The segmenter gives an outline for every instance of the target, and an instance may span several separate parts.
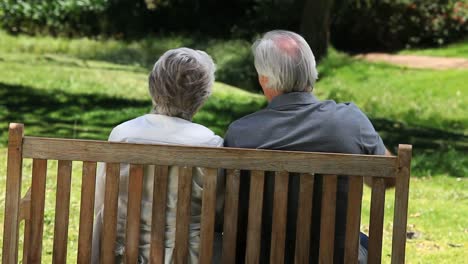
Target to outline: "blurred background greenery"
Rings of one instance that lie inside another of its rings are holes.
[[[408,241],[408,263],[464,263],[468,245],[468,208],[466,203],[468,175],[468,68],[462,66],[449,69],[420,69],[358,59],[353,55],[371,52],[384,52],[390,55],[404,54],[429,56],[433,58],[448,57],[468,60],[468,0],[239,0],[235,1],[191,0],[0,0],[0,123],[0,206],[3,207],[5,179],[5,148],[9,122],[24,122],[27,135],[93,139],[106,139],[111,129],[118,124],[148,112],[151,104],[147,90],[147,76],[154,62],[168,49],[184,46],[208,51],[217,64],[216,81],[213,94],[194,120],[208,127],[222,136],[231,122],[267,105],[258,85],[250,48],[252,41],[263,32],[279,28],[300,32],[310,44],[319,62],[319,80],[313,92],[321,99],[331,99],[341,102],[353,101],[367,114],[389,148],[394,151],[399,143],[413,144],[412,182],[410,202],[409,230],[419,236]],[[79,196],[74,196],[80,185],[80,177],[75,177],[72,193],[72,215],[78,215]],[[76,225],[71,225],[69,253],[76,249]],[[387,216],[384,234],[388,242],[391,229],[391,216]],[[48,180],[48,194],[55,192],[54,172]],[[45,216],[52,222],[53,216],[54,195],[45,206],[53,209]],[[50,259],[50,239],[44,245],[45,260]],[[388,262],[389,246],[384,247],[384,262]],[[50,238],[54,229],[46,226],[46,237]],[[368,217],[368,206],[363,206],[363,217]],[[74,173],[79,173],[79,166],[75,165]],[[370,197],[367,189],[364,200]],[[26,162],[26,173],[31,169]],[[0,220],[4,210],[0,208]],[[363,231],[367,224],[363,221]]]

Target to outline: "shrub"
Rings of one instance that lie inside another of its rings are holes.
[[[23,0],[0,0],[0,12],[2,19],[1,25],[11,32],[40,33],[50,33],[54,35],[65,32],[72,34],[76,32],[92,33],[97,31],[98,20],[98,16],[107,6],[109,0],[62,0],[58,1],[52,0],[41,0],[37,1]]]
[[[468,2],[454,0],[384,0],[380,1],[368,1],[369,4],[365,4],[360,1],[341,1],[342,3],[336,5],[335,17],[332,23],[332,41],[337,48],[351,50],[361,51],[366,49],[371,50],[394,50],[416,46],[432,46],[445,44],[463,38],[468,32]]]

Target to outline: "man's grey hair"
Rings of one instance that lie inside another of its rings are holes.
[[[257,71],[258,75],[262,75],[268,78],[267,88],[272,89],[286,93],[289,92],[309,92],[313,89],[315,82],[318,77],[316,66],[315,58],[310,47],[302,36],[293,32],[281,30],[276,30],[265,33],[263,37],[255,42],[252,47],[255,63],[255,67]]]
[[[180,48],[167,51],[161,56],[155,64],[149,76],[149,90],[153,103],[153,113],[183,118],[190,121],[201,106],[202,106],[211,93],[211,89],[214,82],[215,65],[211,57],[206,53],[202,51],[185,48]]]

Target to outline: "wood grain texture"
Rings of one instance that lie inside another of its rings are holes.
[[[297,227],[301,227],[296,229],[295,264],[309,263],[309,258],[311,226],[312,212],[312,204],[314,184],[314,175],[310,174],[300,174],[300,184],[298,208]]]
[[[41,259],[43,236],[44,213],[45,199],[46,176],[47,168],[47,160],[39,159],[34,159],[33,162],[32,176],[31,199],[31,232],[30,236],[28,260],[31,263],[41,263]]]
[[[20,218],[19,216],[20,221],[24,220],[24,231],[23,256],[22,263],[28,263],[28,259],[27,258],[30,246],[29,245],[30,241],[31,223],[30,219],[31,205],[31,188],[29,188],[27,192],[23,198],[21,199],[20,206]]]
[[[225,202],[224,215],[223,238],[222,263],[228,264],[232,264],[236,263],[236,255],[238,214],[239,199],[240,177],[240,170],[234,170],[230,169],[226,171],[226,185]]]
[[[3,244],[2,263],[18,263],[18,249],[19,227],[18,216],[19,218],[21,192],[22,176],[22,144],[24,132],[24,127],[22,124],[12,123],[9,126],[8,150],[7,173],[6,186],[4,223]]]
[[[175,245],[174,252],[174,263],[178,264],[187,263],[188,261],[189,228],[191,213],[191,200],[192,178],[192,167],[179,167],[178,188],[178,198],[177,202],[176,225]]]
[[[335,222],[336,205],[337,175],[323,175],[323,187],[322,202],[321,219],[321,223],[319,253],[319,263],[333,263],[334,251]]]
[[[214,235],[215,220],[216,202],[216,190],[218,169],[206,168],[205,173],[203,180],[203,190],[201,224],[199,260],[200,263],[205,263],[207,264],[212,263]]]
[[[395,177],[397,157],[384,156],[318,153],[304,152],[242,149],[160,145],[150,145],[84,140],[52,139],[48,138],[24,137],[24,157],[33,158],[98,161],[120,163],[134,163],[150,165],[154,164],[165,165],[211,167],[214,163],[221,168],[232,169],[278,171],[306,173],[337,174],[362,176]],[[154,153],[163,153],[166,155],[154,155]]]
[[[385,206],[385,180],[382,178],[374,178],[372,183],[371,204],[370,214],[369,229],[369,236],[368,259],[368,263],[381,263],[382,246],[383,230],[384,212]]]
[[[245,263],[250,264],[259,263],[260,249],[261,228],[262,216],[263,199],[264,189],[264,179],[265,175],[264,171],[251,171],[251,179],[250,186],[249,203],[248,216],[247,235],[246,250]]]
[[[24,197],[20,200],[20,207],[19,216],[19,220],[28,219],[30,219],[30,213],[31,195],[31,189],[30,187]]]
[[[30,248],[30,243],[31,225],[31,220],[29,219],[27,219],[23,221],[25,221],[24,232],[24,237],[23,252],[23,256],[22,263],[30,263],[28,259],[28,256]]]
[[[53,263],[61,264],[62,263],[66,263],[67,257],[68,232],[69,218],[70,197],[71,187],[71,178],[72,162],[68,161],[58,160],[57,187],[56,197],[55,218],[54,232],[53,253]]]
[[[141,205],[142,193],[143,177],[144,173],[143,169],[143,165],[130,164],[130,169],[129,181],[128,190],[128,196],[126,234],[126,243],[125,252],[126,264],[138,264],[140,228]]]
[[[280,172],[276,172],[275,176],[274,197],[273,204],[272,227],[271,242],[270,263],[284,263],[285,247],[286,233],[287,215],[288,193],[289,173],[284,171]]]
[[[361,210],[363,187],[363,177],[357,176],[352,176],[349,178],[348,201],[347,210],[345,242],[344,262],[348,264],[355,264],[358,262],[359,242],[360,221],[361,215]]]
[[[408,205],[410,174],[412,150],[411,145],[399,145],[398,154],[398,170],[396,179],[395,194],[395,199],[393,227],[392,250],[392,264],[400,264],[405,263],[405,254],[407,223]]]
[[[77,263],[82,264],[90,263],[91,259],[91,250],[93,230],[94,208],[95,191],[96,181],[96,174],[97,162],[88,162],[83,162],[82,177],[81,197],[80,212],[79,233],[78,240],[78,250]]]
[[[120,175],[120,164],[116,163],[106,163],[106,175],[105,190],[102,235],[101,239],[102,243],[101,254],[101,263],[106,264],[113,264],[115,261],[115,246],[116,236],[117,222],[118,200],[119,187]]]
[[[153,201],[152,210],[152,218],[151,241],[151,245],[150,260],[152,264],[163,264],[165,256],[165,238],[166,216],[167,191],[168,181],[168,166],[155,166],[154,177]]]

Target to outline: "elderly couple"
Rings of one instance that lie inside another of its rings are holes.
[[[317,78],[316,62],[310,47],[300,35],[287,31],[271,31],[255,42],[252,48],[259,82],[269,103],[266,108],[239,119],[230,125],[224,140],[205,127],[190,121],[210,95],[214,80],[215,64],[206,52],[183,48],[169,50],[158,59],[149,77],[149,90],[154,106],[152,112],[121,124],[114,128],[109,137],[109,141],[123,142],[186,145],[199,146],[248,148],[385,155],[387,151],[381,139],[366,116],[352,103],[337,103],[331,100],[320,101],[311,93]],[[154,169],[148,166],[145,170],[140,232],[139,263],[147,263],[149,259],[153,177]],[[189,263],[198,263],[201,205],[204,171],[194,167],[192,189],[192,215],[190,227]],[[173,256],[177,194],[178,170],[173,166],[170,171],[166,209],[165,263],[173,263]],[[121,165],[118,209],[117,242],[115,252],[117,261],[122,259],[125,247],[124,242],[128,188],[129,165]],[[343,263],[344,235],[347,195],[347,180],[339,179],[338,183],[335,246],[335,262]],[[99,261],[100,235],[102,226],[105,174],[105,164],[98,168],[95,212],[96,216],[93,243],[93,264]],[[288,216],[288,231],[286,256],[289,262],[293,261],[294,240],[299,184],[298,178],[293,176],[289,182],[290,202]],[[274,181],[271,177],[266,177],[264,218],[262,236],[262,262],[268,261],[271,222]],[[314,210],[312,222],[312,254],[316,255],[319,235],[320,219],[320,184],[316,184],[314,192]],[[239,230],[245,230],[248,199],[248,177],[241,177]],[[360,263],[365,263],[367,256],[367,237],[361,233],[359,255]],[[216,235],[214,263],[219,262],[222,237],[220,233]],[[238,240],[238,261],[242,261],[246,241]],[[222,209],[223,199],[221,194],[218,203]]]

